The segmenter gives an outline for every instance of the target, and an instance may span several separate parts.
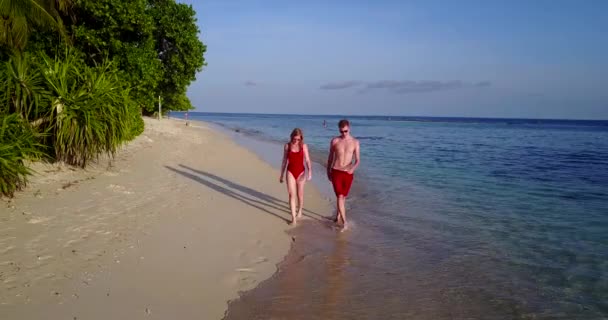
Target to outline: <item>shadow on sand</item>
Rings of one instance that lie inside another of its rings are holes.
[[[165,168],[195,181],[218,192],[231,197],[246,204],[272,215],[288,223],[292,220],[285,218],[291,216],[290,210],[287,202],[281,200],[269,195],[234,182],[210,173],[203,171],[194,169],[180,164],[179,166],[186,170],[182,170],[165,165]],[[317,221],[327,221],[328,217],[326,217],[310,210],[304,209],[302,214]],[[286,216],[281,215],[284,212]]]

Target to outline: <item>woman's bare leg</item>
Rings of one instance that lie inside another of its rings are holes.
[[[298,203],[297,218],[301,218],[302,216],[303,207],[304,201],[304,187],[306,180],[303,173],[300,177],[297,182],[297,193]]]
[[[289,170],[286,175],[287,177],[287,186],[289,197],[289,202],[292,218],[291,224],[296,224],[296,220],[297,210],[296,206],[297,188],[297,182]]]

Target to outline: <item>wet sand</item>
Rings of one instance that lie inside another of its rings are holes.
[[[168,319],[220,319],[224,314],[228,301],[238,297],[239,292],[249,290],[272,275],[294,241],[301,239],[287,234],[289,216],[285,186],[278,183],[278,170],[228,137],[204,124],[193,122],[187,127],[182,121],[146,119],[146,131],[122,150],[113,161],[102,159],[85,171],[58,165],[35,164],[36,173],[26,189],[10,200],[4,199],[0,204],[0,319]],[[320,221],[331,212],[331,204],[310,184],[306,190],[306,214],[308,221]]]

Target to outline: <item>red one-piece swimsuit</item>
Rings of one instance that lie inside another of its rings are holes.
[[[292,174],[295,179],[298,179],[305,170],[304,165],[304,155],[302,146],[300,146],[300,150],[297,152],[292,152],[289,145],[288,161],[288,165],[287,170]]]

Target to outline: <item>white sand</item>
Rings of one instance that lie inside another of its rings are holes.
[[[146,119],[146,132],[121,151],[111,163],[106,159],[84,170],[55,165],[35,165],[37,172],[26,189],[13,199],[0,202],[0,319],[221,319],[229,300],[238,297],[238,292],[250,289],[276,271],[276,265],[288,251],[292,239],[286,234],[288,214],[286,186],[278,183],[278,171],[226,137],[203,124],[187,127],[180,121]],[[311,211],[307,215],[312,218],[331,215],[331,206],[310,183],[306,190],[305,207]]]

